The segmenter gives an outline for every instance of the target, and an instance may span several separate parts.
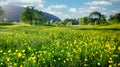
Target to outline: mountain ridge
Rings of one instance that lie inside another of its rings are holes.
[[[2,19],[6,18],[10,21],[13,22],[17,21],[15,22],[19,22],[21,20],[19,19],[21,14],[24,9],[24,7],[21,7],[13,5],[0,5],[5,12],[1,17],[0,15],[0,21],[2,21]],[[61,19],[54,15],[46,12],[41,11],[43,12],[45,17],[47,21],[53,20],[54,22],[56,21],[60,22],[58,21],[61,21]]]

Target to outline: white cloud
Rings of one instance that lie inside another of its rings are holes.
[[[49,7],[57,9],[63,9],[68,7],[65,5],[53,5]]]
[[[112,0],[110,1],[116,2],[120,2],[120,0]]]
[[[7,0],[7,2],[13,2],[26,3],[43,3],[43,0]]]
[[[62,4],[63,5],[52,5],[47,8],[46,7],[44,11],[57,16],[61,18],[66,18],[64,17],[63,16],[63,15],[66,16],[66,14],[63,14],[65,13],[61,11],[64,10],[62,11],[67,10],[67,6]]]
[[[82,17],[89,16],[90,13],[94,11],[97,11],[103,14],[104,10],[105,12],[106,10],[107,9],[99,6],[89,6],[91,7],[86,7],[82,8],[84,7],[78,8],[73,8],[71,9],[70,7],[69,12],[70,10],[72,11],[68,14],[69,16],[69,17],[73,18],[77,18]]]
[[[98,1],[88,2],[84,4],[91,5],[98,5],[103,6],[108,5],[112,5],[112,3],[107,1],[105,1],[101,0],[103,1]]]
[[[50,6],[46,9],[47,11],[52,10],[57,10],[62,9],[66,9],[68,7],[65,5],[52,5]]]
[[[44,5],[45,1],[41,0],[5,0],[2,2],[0,2],[1,5],[1,3],[4,4],[13,4],[21,6],[25,6],[32,5],[42,8],[44,7]]]
[[[119,13],[120,13],[120,9],[115,10],[111,11],[114,13],[112,14]]]
[[[77,9],[75,8],[70,8],[69,11],[73,13],[76,13],[77,11]]]
[[[111,0],[110,2],[114,4],[119,4],[120,6],[120,0]]]
[[[56,15],[62,15],[62,12],[52,11],[47,11],[48,13]]]
[[[2,1],[1,0],[0,5],[7,5],[8,3],[4,1]]]

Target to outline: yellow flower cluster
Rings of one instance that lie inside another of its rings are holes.
[[[22,29],[18,27],[14,27],[16,28],[12,28],[12,32],[11,33],[11,29],[2,30],[5,32],[0,32],[0,41],[0,67],[7,66],[9,66],[9,63],[12,63],[13,67],[39,67],[37,66],[44,67],[57,67],[55,66],[61,67],[59,66],[68,67],[77,67],[80,65],[83,67],[95,66],[95,67],[99,66],[101,67],[105,65],[107,65],[110,67],[114,66],[115,67],[116,67],[115,64],[119,64],[117,65],[120,66],[119,61],[120,63],[120,48],[119,44],[120,40],[120,32],[118,31],[112,31],[94,30],[85,30],[71,29],[60,27],[62,28],[56,27],[51,27],[47,28],[35,27],[29,27],[28,29],[25,27]],[[20,29],[18,30],[15,29]]]

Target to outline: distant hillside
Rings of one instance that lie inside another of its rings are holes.
[[[24,8],[24,7],[15,6],[11,5],[1,5],[2,8],[5,12],[5,14],[0,17],[0,21],[4,18],[6,18],[10,21],[18,21],[16,22],[21,21],[19,19],[22,12]],[[44,15],[47,21],[53,20],[54,21],[61,21],[61,19],[51,14],[44,12]]]

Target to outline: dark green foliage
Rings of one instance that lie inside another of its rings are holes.
[[[107,21],[104,15],[103,15],[99,12],[96,11],[91,13],[90,14],[88,17],[78,18],[79,23],[82,24],[91,24],[95,25],[96,24],[101,25],[102,23],[102,25],[107,23]]]
[[[8,22],[10,21],[6,18],[5,18],[1,21],[4,22]]]
[[[31,26],[33,24],[39,25],[37,24],[44,24],[42,23],[46,22],[45,18],[42,11],[39,11],[34,8],[36,7],[31,6],[27,6],[29,7],[26,7],[21,15],[20,19],[22,20],[20,21],[26,22],[30,22]]]
[[[97,11],[90,13],[89,17],[87,17],[91,20],[89,22],[94,25],[96,25],[94,24],[102,25],[107,23],[107,21],[104,15],[99,12],[95,12]]]
[[[0,22],[0,26],[4,26],[11,25],[15,25],[17,23],[9,22]]]
[[[79,18],[76,20],[80,23],[78,24],[84,24],[84,18],[82,17],[83,18]]]
[[[63,19],[62,24],[65,25],[70,22],[73,24],[71,25],[78,25],[80,23],[75,19],[68,19],[68,18],[64,20]]]
[[[101,15],[100,22],[100,24],[106,24],[107,22],[107,21],[104,15]]]
[[[45,23],[46,21],[46,20],[42,11],[34,10],[34,16],[35,14],[34,20],[36,25]]]
[[[115,15],[111,15],[108,21],[108,24],[120,23],[120,13],[116,13]]]
[[[90,18],[93,25],[96,24],[94,23],[100,24],[100,21],[99,21],[101,17],[101,13],[96,11],[91,13],[90,12],[89,18]]]
[[[0,7],[0,16],[4,14],[4,10]]]
[[[87,17],[84,17],[84,24],[88,24],[88,22]]]
[[[24,9],[24,10],[21,15],[20,20],[24,22],[30,22],[31,26],[32,24],[32,22],[34,18],[34,13],[33,15],[34,11],[33,13],[34,7],[29,7],[29,6],[25,8]]]

